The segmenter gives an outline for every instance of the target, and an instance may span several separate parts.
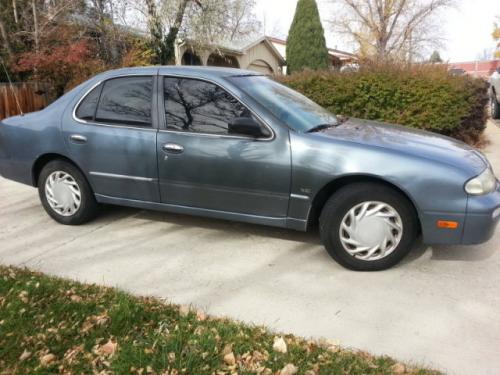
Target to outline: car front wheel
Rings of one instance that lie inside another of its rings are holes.
[[[329,254],[340,264],[350,269],[364,271],[375,271],[389,268],[403,259],[411,249],[418,232],[418,225],[417,216],[413,207],[406,197],[397,191],[381,184],[369,183],[358,183],[343,187],[330,198],[323,209],[320,219],[320,231],[322,240]]]
[[[77,225],[82,224],[92,219],[97,213],[98,206],[93,193],[88,183],[82,173],[72,164],[62,160],[54,160],[45,165],[40,174],[38,182],[39,195],[43,206],[45,210],[53,219],[62,224],[69,225]]]

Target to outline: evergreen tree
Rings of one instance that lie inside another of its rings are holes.
[[[443,61],[441,57],[440,56],[439,52],[435,50],[430,57],[429,62],[434,63],[442,63]]]
[[[321,23],[318,10],[317,5],[315,0],[298,0],[294,18],[289,33],[286,47],[287,69],[287,73],[297,72],[307,68],[314,70],[327,69],[329,64],[328,52],[324,35],[324,30]]]

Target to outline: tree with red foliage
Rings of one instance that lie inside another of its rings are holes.
[[[94,54],[90,44],[87,40],[79,40],[72,42],[68,42],[63,44],[45,48],[44,50],[37,52],[24,52],[19,54],[16,62],[11,66],[12,70],[21,73],[32,72],[31,78],[36,80],[49,82],[54,85],[55,93],[58,96],[62,95],[67,88],[86,79],[90,75],[101,67],[102,63],[94,58]]]

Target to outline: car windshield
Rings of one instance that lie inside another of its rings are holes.
[[[303,95],[264,76],[249,76],[235,76],[230,78],[230,81],[236,85],[260,104],[271,112],[273,115],[293,129],[302,132],[307,132],[320,126],[336,125],[338,122],[336,116]]]

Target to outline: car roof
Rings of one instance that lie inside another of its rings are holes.
[[[166,66],[158,66],[138,67],[122,68],[106,72],[106,76],[110,77],[131,74],[152,74],[156,73],[163,74],[185,75],[203,78],[212,78],[249,75],[263,75],[254,71],[233,68],[208,66]]]

